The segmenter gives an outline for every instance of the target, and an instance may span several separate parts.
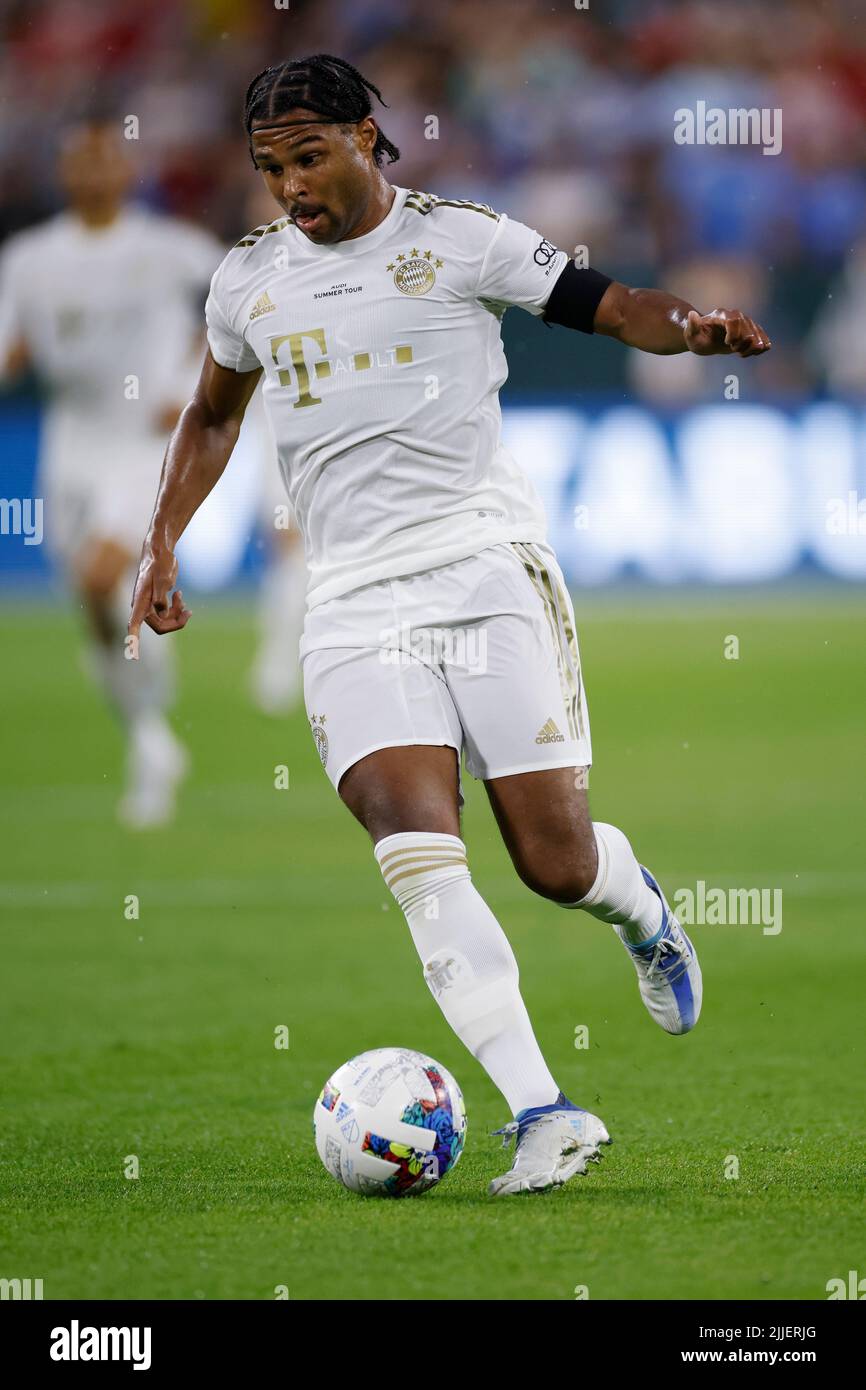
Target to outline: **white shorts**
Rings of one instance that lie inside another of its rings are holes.
[[[52,556],[70,566],[83,546],[95,539],[112,540],[138,559],[155,503],[168,435],[111,433],[102,423],[90,427],[74,420],[46,421],[37,486],[43,499],[45,542]]]
[[[571,600],[553,551],[546,544],[512,542],[493,545],[468,558],[409,576],[369,584],[313,607],[307,614],[300,646],[307,714],[322,763],[335,789],[350,766],[378,748],[419,744],[454,746],[473,778],[485,779],[548,768],[591,765],[590,727]]]

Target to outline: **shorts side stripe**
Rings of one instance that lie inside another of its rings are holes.
[[[558,577],[550,576],[554,591],[554,598],[567,661],[572,673],[576,697],[575,714],[578,731],[581,737],[585,737],[586,730],[583,715],[583,687],[579,653],[574,625],[572,619],[570,602],[559,581]],[[530,543],[529,548],[535,549]]]
[[[569,734],[576,741],[579,736],[576,716],[577,704],[577,691],[571,659],[565,641],[550,577],[541,557],[536,555],[528,543],[514,542],[513,546],[543,602],[557,657],[557,665],[565,708]]]

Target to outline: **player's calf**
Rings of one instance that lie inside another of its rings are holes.
[[[682,930],[654,876],[639,864],[625,835],[614,826],[598,823],[593,826],[598,850],[598,869],[596,881],[584,897],[564,906],[580,908],[614,926],[637,971],[641,997],[652,1018],[670,1034],[690,1032],[699,1018],[702,1002],[702,976],[694,946]]]
[[[524,883],[538,895],[565,906],[585,897],[597,879],[598,855],[586,788],[586,768],[563,767],[496,778],[485,783],[490,803],[516,871]]]
[[[131,562],[130,554],[115,542],[108,540],[97,540],[85,546],[76,563],[76,582],[83,601],[90,627],[97,641],[105,645],[120,639],[125,629],[125,604],[119,614],[117,600],[119,588],[128,572]]]
[[[655,1021],[669,1033],[685,1033],[693,1027],[699,1016],[703,994],[700,969],[694,948],[675,919],[655,879],[638,862],[625,835],[614,826],[591,821],[583,769],[565,767],[492,779],[486,783],[492,807],[517,872],[532,890],[566,908],[579,908],[613,926],[636,967],[642,1000]]]

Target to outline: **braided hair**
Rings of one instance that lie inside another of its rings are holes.
[[[295,108],[306,109],[320,116],[326,124],[355,124],[371,114],[370,92],[385,106],[378,88],[368,81],[348,62],[327,53],[270,66],[258,74],[249,85],[245,98],[243,118],[248,137],[254,121],[276,118]],[[379,128],[372,154],[377,167],[381,167],[383,156],[387,154],[391,163],[397,160],[400,153]]]

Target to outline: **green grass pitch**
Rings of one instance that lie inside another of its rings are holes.
[[[596,760],[591,787],[594,816],[620,825],[669,891],[690,884],[783,888],[783,931],[772,937],[749,925],[695,928],[705,979],[704,1016],[693,1035],[671,1039],[654,1026],[639,1001],[634,974],[609,928],[536,898],[515,878],[481,788],[467,777],[464,831],[475,882],[501,919],[520,961],[524,996],[551,1068],[568,1094],[603,1117],[616,1141],[599,1166],[554,1194],[490,1202],[484,1189],[508,1158],[488,1132],[511,1118],[491,1083],[447,1028],[424,984],[406,925],[384,887],[369,844],[324,777],[303,713],[281,723],[257,715],[245,697],[254,630],[248,609],[201,599],[177,646],[183,685],[175,720],[195,763],[174,828],[134,837],[112,821],[121,763],[121,738],[82,674],[73,613],[7,603],[0,612],[4,648],[2,957],[4,965],[1,1276],[43,1278],[45,1298],[273,1299],[279,1285],[294,1299],[573,1299],[580,1285],[594,1298],[824,1298],[827,1280],[866,1269],[864,1206],[864,796],[866,792],[866,609],[854,590],[683,598],[576,596]],[[355,1052],[394,1043],[426,1050],[454,1072],[465,1093],[470,1125],[463,1159],[439,1190],[416,1202],[368,1201],[343,1191],[318,1163],[311,1131],[311,1108],[327,1075]],[[288,765],[290,789],[274,789],[274,768]],[[723,657],[729,634],[740,638],[739,660]],[[575,1049],[576,1026],[589,1027],[589,1048]],[[130,894],[139,896],[139,920],[124,916]],[[273,1046],[278,1026],[289,1028],[288,1050]],[[140,1163],[138,1179],[124,1176],[129,1155]]]

